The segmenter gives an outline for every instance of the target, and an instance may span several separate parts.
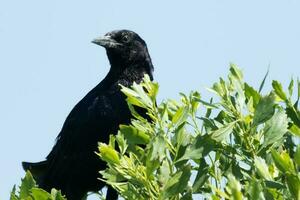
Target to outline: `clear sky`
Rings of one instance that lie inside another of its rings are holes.
[[[134,30],[144,38],[147,43],[155,68],[155,78],[160,84],[159,100],[167,98],[178,98],[178,93],[197,89],[207,97],[205,89],[220,77],[227,74],[229,62],[233,62],[239,65],[245,74],[245,80],[258,87],[270,64],[270,74],[266,84],[270,85],[271,79],[277,79],[287,86],[290,76],[298,77],[300,73],[300,28],[299,24],[300,14],[300,0],[254,0],[250,1],[228,0],[161,1],[156,0],[148,1],[135,0],[127,1],[110,1],[92,0],[88,1],[70,0],[53,0],[49,1],[31,0],[0,0],[0,148],[0,199],[8,199],[9,192],[14,184],[18,184],[24,173],[21,167],[21,161],[40,161],[49,153],[67,115],[75,104],[107,74],[109,66],[104,49],[91,43],[94,38],[116,29],[127,29]]]

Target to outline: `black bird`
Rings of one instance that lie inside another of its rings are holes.
[[[60,189],[65,196],[70,200],[80,200],[84,199],[88,191],[99,191],[106,184],[98,179],[99,175],[99,171],[105,169],[106,165],[95,153],[98,141],[108,143],[110,133],[116,133],[120,124],[129,124],[132,117],[124,96],[120,90],[119,84],[129,87],[135,82],[139,83],[146,73],[153,80],[153,66],[147,48],[145,41],[137,34],[132,31],[126,30],[119,30],[110,32],[101,37],[94,40],[92,42],[105,48],[111,67],[105,78],[82,99],[72,110],[66,119],[53,147],[46,160],[36,163],[23,162],[23,169],[31,171],[37,182],[40,187],[48,191],[52,188]],[[113,189],[109,187],[106,198],[111,200],[117,199],[118,195]]]

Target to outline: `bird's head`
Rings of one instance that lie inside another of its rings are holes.
[[[147,46],[145,42],[139,35],[132,31],[126,30],[116,30],[118,31],[113,31],[106,34],[102,37],[96,38],[92,42],[105,48],[107,52],[108,57],[112,67],[125,68],[132,66],[141,65],[147,65],[142,67],[149,67],[149,70],[153,71],[153,67],[150,56],[148,52]]]

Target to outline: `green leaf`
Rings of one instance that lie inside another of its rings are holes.
[[[102,160],[106,161],[107,163],[114,164],[119,164],[120,162],[119,156],[117,151],[110,146],[106,145],[108,144],[103,143],[99,143],[98,150],[99,148],[99,152],[98,154]]]
[[[225,142],[226,137],[232,132],[233,128],[236,123],[236,122],[237,121],[226,124],[223,126],[219,128],[218,129],[211,132],[209,134],[213,140],[217,141],[218,142]]]
[[[265,160],[260,157],[255,156],[254,161],[255,166],[259,175],[263,178],[267,180],[271,180],[273,179],[268,169],[268,167],[265,161]]]
[[[230,65],[230,73],[239,81],[240,81],[241,84],[243,79],[243,74],[241,70],[237,67],[238,66],[232,63]]]
[[[299,176],[293,174],[289,174],[289,173],[285,176],[287,176],[287,183],[289,190],[295,199],[298,200],[300,199],[300,181]]]
[[[190,94],[190,98],[191,110],[192,114],[194,114],[195,115],[197,111],[197,110],[199,107],[199,99],[201,99],[201,97],[200,93],[196,92],[191,92]]]
[[[163,200],[173,196],[175,196],[181,193],[185,190],[188,185],[188,182],[190,178],[191,174],[191,168],[190,164],[188,164],[180,170],[179,170],[174,174],[171,177],[163,188],[161,192],[160,197],[159,199]]]
[[[200,193],[200,190],[201,188],[205,183],[208,180],[209,176],[209,167],[205,160],[206,159],[201,159],[200,164],[198,168],[198,171],[195,180],[193,184],[193,192],[196,193]]]
[[[250,183],[248,192],[250,196],[249,200],[265,200],[265,198],[263,194],[263,189],[260,182],[257,180],[252,180]]]
[[[275,111],[275,106],[274,108],[275,102],[275,95],[272,93],[268,94],[270,95],[261,98],[255,110],[253,121],[253,126],[256,126],[270,119],[274,113]]]
[[[15,184],[10,194],[10,200],[18,200],[18,197],[16,195],[16,187]]]
[[[55,189],[52,189],[51,191],[51,195],[53,199],[54,200],[66,200],[62,194],[61,193],[61,192]]]
[[[269,180],[265,181],[265,183],[267,187],[272,188],[279,190],[286,189],[286,186],[283,184],[277,181],[267,181]]]
[[[150,176],[158,167],[159,169],[160,164],[165,157],[166,157],[166,153],[165,153],[167,148],[165,140],[160,134],[153,139],[149,145],[150,146],[150,150],[148,153],[146,164],[147,168],[147,175]]]
[[[296,124],[292,124],[290,128],[289,127],[289,131],[295,135],[300,137],[300,129]]]
[[[136,84],[135,81],[131,87],[133,90],[137,92],[139,96],[138,96],[140,100],[146,107],[151,108],[153,104],[153,102],[151,98],[149,97],[144,88],[141,84]]]
[[[278,141],[281,139],[282,139],[283,135],[288,131],[287,126],[288,128],[288,120],[286,115],[283,109],[280,108],[273,116],[271,119],[266,122],[263,132],[264,134],[264,139],[263,146],[265,147]]]
[[[158,160],[161,162],[165,156],[166,144],[165,139],[161,136],[160,135],[154,138],[152,143],[151,146],[150,160],[160,159]]]
[[[127,102],[133,105],[144,108],[148,109],[153,107],[155,100],[152,98],[154,95],[155,97],[158,89],[159,88],[154,88],[155,86],[151,84],[147,83],[147,77],[144,77],[144,81],[140,84],[136,84],[135,81],[131,87],[132,88],[128,88],[121,85],[121,90],[127,97]],[[148,90],[151,92],[149,94],[145,91]],[[144,88],[144,86],[147,87],[149,88]],[[150,97],[151,94],[153,96],[151,97]]]
[[[166,184],[170,177],[171,171],[170,172],[170,167],[168,161],[165,159],[162,163],[161,167],[159,169],[159,178],[158,176],[160,184],[163,186]]]
[[[240,184],[233,175],[229,174],[228,179],[227,188],[228,192],[231,196],[232,200],[242,200],[243,198],[243,196],[241,192],[242,189]]]
[[[272,157],[277,168],[283,173],[289,172],[291,173],[295,173],[295,169],[293,163],[293,162],[289,156],[289,154],[285,152],[283,152],[280,154],[276,151],[272,149],[271,152]]]
[[[180,145],[184,146],[189,145],[187,144],[191,141],[190,140],[191,135],[186,131],[185,127],[185,123],[183,123],[175,129],[174,133],[174,137],[171,139],[173,139],[172,142],[174,146],[177,145],[177,147],[182,146]]]
[[[149,75],[147,74],[145,74],[143,80],[141,84],[142,84],[144,88],[145,86],[145,91],[146,91],[148,96],[152,99],[152,102],[156,102],[156,97],[158,93],[159,89],[159,84],[151,81]]]
[[[132,126],[124,125],[120,125],[120,131],[124,136],[124,137],[128,143],[129,144],[147,144],[150,140],[150,136],[146,133]]]
[[[288,103],[286,110],[286,113],[288,116],[293,122],[293,123],[299,127],[300,127],[300,112],[297,108],[297,101],[296,103],[293,107],[293,105],[289,105]]]
[[[192,144],[188,146],[183,156],[179,158],[176,162],[177,163],[184,160],[190,160],[188,159],[196,160],[201,158],[205,156],[213,150],[215,146],[215,142],[208,136],[207,135],[203,136],[198,135],[194,140]]]
[[[294,83],[294,79],[292,78],[290,82],[288,88],[290,98],[293,94]]]
[[[220,79],[220,83],[214,83],[211,91],[213,91],[218,95],[223,98],[225,98],[228,94],[228,90],[226,86],[225,82],[221,77]]]
[[[263,88],[267,77],[268,77],[269,71],[269,66],[268,69],[263,79],[263,80],[260,85],[259,90],[259,92],[260,94]]]
[[[34,199],[35,200],[51,200],[53,199],[51,195],[49,193],[42,189],[38,188],[32,188],[31,193],[32,191],[32,196]]]
[[[300,145],[298,145],[296,151],[294,155],[294,159],[295,163],[299,166],[297,167],[300,167]]]
[[[36,186],[36,184],[30,172],[28,171],[27,171],[25,176],[22,180],[22,182],[20,188],[20,196],[19,194],[20,199],[26,199],[29,195],[30,197],[31,189]]]
[[[244,85],[240,83],[238,85],[237,81],[233,81],[234,86],[236,91],[236,95],[234,96],[236,96],[235,101],[236,101],[236,105],[234,104],[236,108],[240,115],[244,114],[243,113],[244,107],[245,109],[245,104],[246,98],[244,93],[244,89],[243,87]]]
[[[252,87],[250,86],[246,83],[244,83],[244,89],[245,95],[248,100],[250,100],[251,96],[253,100],[253,105],[255,109],[256,107],[259,102],[261,97],[259,93]]]
[[[272,85],[275,92],[277,96],[278,96],[284,101],[288,100],[287,99],[285,92],[283,90],[281,83],[277,82],[279,81],[273,80]]]
[[[147,109],[145,108],[147,108],[139,99],[135,98],[132,96],[128,96],[126,100],[126,101],[132,105],[143,108]],[[123,94],[124,92],[126,95],[130,95],[127,93],[126,94],[123,90]]]
[[[172,119],[173,126],[175,127],[179,126],[186,121],[187,118],[189,113],[189,109],[188,106],[184,105],[178,109]]]
[[[201,103],[207,108],[214,109],[218,109],[218,106],[209,102],[207,102],[199,98],[200,99],[196,99],[197,101]]]
[[[181,200],[193,200],[192,193],[193,192],[189,191],[187,193],[186,192],[184,196],[179,199]]]
[[[119,150],[120,148],[120,152],[123,156],[125,154],[128,147],[127,141],[125,139],[123,133],[122,135],[120,131],[119,131],[116,137],[116,140],[118,144]]]

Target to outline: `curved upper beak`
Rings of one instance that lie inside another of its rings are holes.
[[[99,45],[105,48],[115,48],[121,46],[121,44],[117,42],[117,41],[112,38],[110,37],[112,36],[106,35],[108,36],[99,37],[93,40],[92,43]]]

